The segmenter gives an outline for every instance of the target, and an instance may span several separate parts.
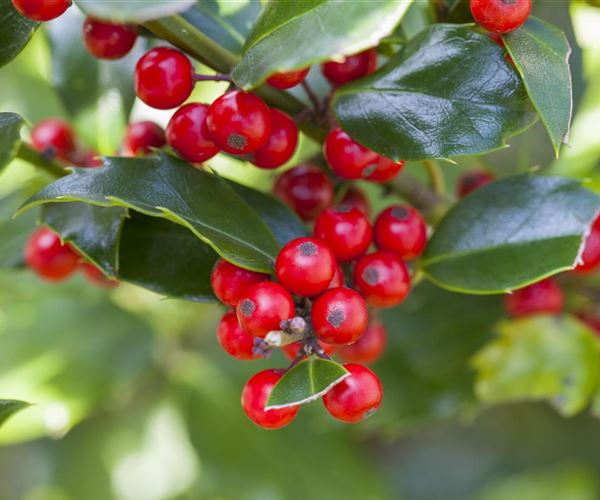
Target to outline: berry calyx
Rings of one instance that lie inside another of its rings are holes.
[[[304,164],[293,168],[281,174],[276,181],[274,187],[274,193],[296,213],[305,221],[313,220],[325,209],[330,206],[334,195],[333,186],[330,180],[327,176],[319,167],[309,164]]]
[[[370,217],[371,211],[370,205],[368,200],[366,196],[363,191],[359,188],[355,187],[350,187],[346,192],[338,205],[348,208],[355,208],[362,212],[367,218]]]
[[[56,18],[63,14],[71,4],[71,0],[12,0],[12,4],[19,13],[31,20],[45,22]]]
[[[225,304],[235,307],[238,303],[245,292],[251,287],[269,279],[269,275],[244,269],[219,258],[213,267],[211,274],[211,284],[213,291],[219,300]]]
[[[329,344],[347,344],[357,341],[365,332],[368,325],[368,311],[363,297],[357,291],[343,287],[327,290],[314,301],[311,313],[312,322],[316,335],[320,340]]]
[[[302,342],[293,342],[295,343],[288,344],[282,347],[282,351],[288,359],[293,360],[297,357],[302,346]],[[319,346],[322,348],[325,354],[330,355],[336,350],[336,346],[317,341]]]
[[[294,294],[306,297],[317,295],[327,289],[335,274],[337,267],[335,255],[326,243],[316,238],[300,237],[287,243],[278,254],[275,265],[275,274],[279,282]]]
[[[463,173],[458,179],[456,187],[456,194],[458,198],[462,198],[479,188],[495,180],[495,176],[491,173],[484,170],[471,170]]]
[[[267,141],[271,132],[271,112],[267,105],[257,96],[252,93],[237,90],[224,94],[212,103],[207,113],[207,123],[209,135],[215,144],[222,150],[232,154],[247,154],[255,151]]]
[[[97,58],[102,59],[117,59],[126,55],[133,47],[136,41],[138,35],[134,26],[122,24],[116,24],[103,21],[94,18],[88,17],[84,20],[83,29],[83,38],[84,44],[88,51]]]
[[[261,427],[267,429],[279,429],[289,424],[296,416],[299,410],[300,406],[293,406],[284,408],[265,410],[266,404],[273,389],[276,384],[284,374],[284,370],[268,369],[259,372],[249,379],[245,385],[242,392],[241,401],[243,410],[246,415],[252,422]]]
[[[353,274],[354,283],[370,305],[381,308],[390,307],[400,304],[407,296],[410,290],[410,276],[406,265],[397,255],[390,252],[381,251],[362,256],[356,263]]]
[[[504,304],[507,314],[512,317],[522,317],[535,314],[557,314],[562,311],[564,304],[564,298],[562,290],[555,282],[550,279],[546,279],[515,291],[511,294],[505,296]]]
[[[240,325],[250,334],[257,337],[265,337],[270,331],[279,330],[281,321],[288,320],[294,316],[295,310],[293,299],[289,292],[282,286],[277,283],[266,281],[255,285],[248,289],[241,297],[236,308],[236,312]]]
[[[365,76],[375,71],[377,66],[377,53],[375,49],[371,48],[357,54],[345,57],[343,62],[326,62],[321,65],[321,70],[325,78],[332,84],[336,86],[352,81]]]
[[[323,403],[328,412],[335,418],[347,423],[357,423],[371,416],[380,407],[383,396],[383,390],[381,382],[375,373],[368,368],[358,364],[350,363],[343,365],[351,374],[335,386],[323,396]]]
[[[349,345],[340,346],[337,352],[344,361],[349,362],[365,364],[369,364],[373,363],[379,359],[383,353],[385,349],[387,337],[386,331],[384,325],[380,322],[376,320],[370,322],[364,334],[355,342]]]
[[[66,160],[71,153],[75,150],[75,135],[70,125],[63,120],[55,118],[48,118],[37,123],[33,128],[31,132],[31,139],[33,147],[37,150],[43,153],[48,153],[59,158]]]
[[[167,126],[166,133],[166,139],[170,146],[183,158],[192,163],[201,163],[206,161],[215,156],[219,150],[210,137],[206,121],[209,107],[201,103],[189,103],[178,109],[171,118]]]
[[[149,50],[138,62],[135,71],[135,89],[137,96],[149,106],[159,109],[170,109],[181,105],[190,95],[194,87],[193,72],[193,67],[188,57],[178,50],[164,47],[160,47]]]
[[[254,165],[264,169],[272,169],[280,167],[288,161],[294,155],[298,141],[298,129],[293,119],[283,112],[276,109],[271,109],[271,132],[264,144],[255,151],[251,160]]]
[[[386,250],[395,253],[405,260],[410,260],[419,256],[423,251],[427,243],[427,227],[425,221],[420,213],[415,209],[407,205],[396,205],[388,208],[380,213],[375,223],[374,230],[374,236],[376,243],[380,250]]]
[[[579,264],[575,267],[574,272],[581,274],[586,274],[596,270],[600,267],[600,216],[593,223],[591,227],[590,232],[585,241],[583,251],[581,255]]]
[[[48,228],[42,227],[34,232],[30,237],[25,246],[24,257],[26,265],[34,271],[41,277],[50,281],[60,281],[65,279],[71,275],[78,267],[80,262],[80,256],[67,244],[63,244],[58,236]]]
[[[231,356],[237,359],[245,360],[258,359],[260,355],[255,348],[255,341],[258,339],[245,331],[239,324],[236,314],[232,311],[229,311],[224,314],[219,323],[217,333],[219,342],[223,349]]]
[[[157,149],[162,147],[166,144],[165,131],[158,125],[151,121],[142,121],[129,124],[125,132],[123,142],[123,154],[126,156],[143,156],[151,153],[153,148]]]
[[[531,12],[532,4],[532,0],[470,0],[470,9],[475,21],[486,30],[497,33],[507,33],[515,30],[526,22]]]
[[[85,262],[80,264],[80,267],[84,274],[87,280],[91,283],[102,288],[113,288],[117,287],[119,283],[116,280],[107,278],[97,267],[90,263]]]
[[[371,243],[373,235],[373,231],[369,222],[365,215],[356,208],[347,209],[345,206],[328,208],[317,218],[314,229],[314,233],[315,237],[324,240],[329,246],[339,261],[344,262],[352,260],[360,256],[366,252]]]
[[[272,87],[283,90],[291,88],[297,85],[303,81],[307,75],[310,69],[310,67],[299,70],[275,73],[265,81]]]

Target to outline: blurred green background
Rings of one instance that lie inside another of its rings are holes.
[[[246,363],[232,360],[218,347],[214,330],[222,310],[217,306],[170,300],[124,283],[114,291],[97,290],[78,276],[63,284],[46,284],[19,267],[21,246],[36,221],[34,212],[12,221],[12,213],[21,200],[49,179],[28,165],[16,160],[0,177],[0,325],[0,397],[25,400],[35,404],[12,418],[0,431],[0,500],[324,499],[497,500],[591,500],[600,498],[600,422],[588,414],[565,420],[544,403],[522,403],[485,409],[475,399],[469,359],[492,335],[502,312],[500,298],[457,296],[422,283],[400,308],[383,314],[389,333],[389,351],[374,368],[384,381],[385,397],[381,411],[362,425],[348,426],[331,420],[318,402],[305,406],[292,426],[272,433],[253,426],[243,415],[238,401],[245,379],[263,367],[287,364],[278,352],[270,360]],[[570,145],[557,162],[540,123],[512,142],[512,147],[480,159],[464,159],[444,167],[449,186],[463,169],[483,163],[501,176],[537,166],[558,174],[598,180],[600,99],[600,10],[578,3],[537,3],[538,15],[563,27],[571,42],[576,111]],[[63,104],[46,33],[40,30],[20,57],[0,71],[0,110],[19,112],[33,123],[49,115],[73,118],[82,141],[106,154],[115,153],[125,122],[119,119],[120,98],[102,90],[108,74],[96,69],[95,98],[81,107],[75,116]],[[214,164],[221,173],[266,190],[273,175],[226,158],[218,158]],[[148,110],[137,102],[132,117],[154,119],[164,124],[170,114]],[[209,101],[223,88],[209,83],[198,90],[194,98]],[[394,202],[371,187],[374,206]],[[312,155],[318,146],[305,142],[297,159]],[[85,65],[71,68],[72,83],[87,70]],[[409,165],[408,170],[420,176],[418,166]],[[83,82],[82,95],[92,91]]]

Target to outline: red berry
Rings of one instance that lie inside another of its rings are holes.
[[[346,192],[338,205],[343,206],[349,208],[355,208],[362,212],[366,217],[370,217],[371,210],[369,202],[367,198],[362,190],[356,187],[350,187]]]
[[[91,168],[100,167],[103,165],[103,161],[99,156],[98,152],[91,149],[87,149],[83,150],[75,150],[68,154],[68,161],[75,165],[79,167],[86,168]]]
[[[600,265],[600,216],[593,223],[591,227],[590,232],[585,241],[583,252],[581,255],[580,263],[575,267],[574,271],[579,274],[585,274],[597,270]]]
[[[35,231],[26,243],[24,255],[25,261],[28,267],[35,271],[41,277],[50,281],[59,281],[63,280],[72,274],[77,268],[81,259],[72,249],[68,244],[62,244],[59,237],[48,228],[43,227]]]
[[[289,424],[296,416],[299,410],[300,406],[295,406],[277,409],[272,409],[265,411],[266,404],[271,393],[275,385],[281,378],[285,372],[282,370],[269,369],[259,372],[249,379],[245,385],[243,390],[241,399],[243,411],[250,420],[257,425],[266,429],[279,429]]]
[[[272,87],[283,90],[291,88],[297,85],[303,81],[307,75],[310,69],[310,67],[302,69],[293,71],[282,72],[274,74],[266,80],[268,84]]]
[[[159,109],[170,109],[181,105],[190,95],[194,87],[193,72],[193,67],[187,56],[177,50],[164,47],[160,47],[149,50],[138,62],[135,69],[135,89],[137,96],[149,106]]]
[[[337,128],[330,131],[326,138],[324,146],[324,154],[327,161],[333,172],[340,177],[347,179],[361,179],[366,169],[377,163],[379,155],[376,153],[354,141],[349,135],[340,128]]]
[[[326,62],[321,65],[321,70],[325,78],[333,85],[340,85],[365,76],[375,71],[377,66],[377,51],[372,48],[351,56],[345,57],[343,62]]]
[[[515,30],[525,23],[530,14],[532,6],[532,0],[470,0],[470,7],[474,20],[485,29],[492,32],[501,33],[507,33]]]
[[[335,418],[347,423],[357,423],[371,416],[380,407],[383,396],[383,390],[381,382],[375,373],[368,368],[358,364],[351,363],[343,365],[351,374],[324,395],[323,402],[326,409]]]
[[[388,252],[380,251],[363,256],[356,263],[353,275],[354,283],[370,305],[381,308],[394,306],[402,302],[407,296],[410,290],[410,275],[404,262],[395,254]]]
[[[74,132],[68,123],[60,119],[52,118],[48,118],[37,123],[33,128],[31,132],[31,138],[33,147],[40,152],[48,152],[62,159],[66,159],[75,149],[75,145]]]
[[[293,299],[288,291],[282,286],[274,282],[266,281],[255,285],[250,288],[243,294],[238,303],[236,309],[237,316],[241,326],[250,334],[259,337],[265,337],[270,331],[279,330],[281,321],[290,319],[294,316],[295,310]]]
[[[282,347],[282,351],[287,358],[293,361],[297,356],[302,346],[302,342],[294,342],[294,343],[286,345]],[[327,355],[331,355],[336,348],[336,346],[327,344],[318,340],[318,345],[322,348]]]
[[[118,286],[118,281],[111,279],[107,278],[97,267],[90,263],[85,262],[79,265],[88,281],[97,286],[104,288],[114,288]]]
[[[348,288],[341,287],[328,290],[318,297],[313,303],[311,314],[314,329],[317,336],[321,341],[331,344],[347,344],[357,341],[365,332],[368,325],[368,311],[363,297],[356,291]]]
[[[97,58],[104,59],[117,59],[126,55],[133,47],[136,41],[138,35],[134,26],[122,24],[116,24],[103,21],[89,17],[84,20],[83,29],[83,38],[84,44],[89,52]]]
[[[329,285],[328,284],[328,289],[336,288],[344,286],[344,274],[342,268],[338,265],[337,264],[336,270],[332,279]]]
[[[332,251],[326,243],[316,238],[301,237],[291,241],[282,248],[277,257],[275,265],[275,273],[278,280],[290,291],[295,294],[307,297],[315,296],[327,289],[335,274],[337,267],[335,256]]]
[[[235,308],[244,293],[251,287],[269,279],[269,275],[241,268],[220,258],[215,264],[212,270],[211,277],[211,285],[215,294],[220,301]]]
[[[407,205],[396,205],[388,208],[380,213],[375,223],[374,230],[374,236],[376,243],[380,250],[386,250],[395,253],[405,260],[410,260],[419,256],[423,251],[427,243],[427,226],[421,214],[415,209]]]
[[[251,162],[258,167],[266,169],[273,169],[281,166],[287,162],[294,154],[298,141],[298,129],[293,119],[283,112],[276,109],[271,109],[271,121],[272,125],[271,132],[265,143],[254,152]]]
[[[371,321],[365,333],[355,342],[349,345],[341,346],[338,350],[339,356],[347,362],[367,364],[373,363],[379,359],[385,350],[386,342],[386,331],[384,325],[378,321]]]
[[[260,354],[255,351],[255,341],[258,339],[248,333],[240,326],[234,311],[228,311],[223,316],[219,324],[217,334],[219,342],[225,351],[233,357],[242,360],[249,360],[259,358]]]
[[[506,295],[504,303],[507,314],[512,317],[521,317],[536,314],[557,314],[562,311],[564,303],[563,293],[560,287],[550,279],[546,279],[515,291],[511,294]]]
[[[153,148],[160,148],[164,146],[166,142],[165,136],[165,132],[160,126],[153,122],[149,121],[139,121],[141,122],[130,123],[126,129],[123,141],[123,154],[126,156],[143,156],[151,153]]]
[[[317,218],[314,229],[314,233],[315,237],[322,239],[328,244],[338,260],[343,262],[352,260],[360,256],[366,252],[371,243],[373,235],[373,231],[369,222],[364,214],[355,208],[347,209],[343,206],[328,208]]]
[[[305,164],[293,168],[285,172],[278,177],[274,187],[274,193],[300,216],[305,221],[313,220],[326,208],[331,204],[334,195],[332,183],[327,176],[319,167],[309,164]]]
[[[456,189],[456,194],[458,198],[462,198],[479,188],[495,180],[494,175],[489,172],[482,170],[471,170],[463,173],[458,179]]]
[[[211,140],[206,121],[208,110],[208,106],[200,103],[190,103],[179,108],[171,118],[167,126],[166,133],[167,141],[171,147],[177,151],[182,158],[192,163],[201,163],[206,161],[215,156],[219,151],[215,144]]]
[[[366,168],[363,173],[365,179],[372,182],[383,183],[390,181],[403,169],[405,162],[401,160],[397,162],[385,157],[378,155],[378,159],[376,163]]]
[[[71,4],[71,0],[12,0],[12,3],[16,10],[24,16],[35,21],[49,21],[62,15]]]
[[[271,112],[267,105],[255,94],[236,90],[223,95],[212,103],[207,113],[207,125],[210,136],[214,143],[222,150],[232,154],[247,154],[255,151],[267,141],[271,132]]]

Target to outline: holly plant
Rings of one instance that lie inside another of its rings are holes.
[[[253,423],[272,430],[291,424],[303,405],[319,399],[332,418],[356,424],[378,411],[385,391],[392,396],[404,385],[400,368],[394,385],[384,387],[371,365],[385,355],[386,340],[396,334],[383,320],[415,291],[438,323],[452,322],[456,309],[439,310],[449,295],[435,288],[468,295],[503,295],[505,313],[492,338],[462,364],[475,371],[474,390],[482,403],[528,398],[549,400],[566,416],[590,406],[600,381],[599,310],[595,310],[593,273],[600,265],[600,197],[578,179],[558,176],[525,158],[505,169],[490,169],[486,159],[518,141],[537,121],[548,137],[538,142],[558,158],[568,141],[573,103],[569,43],[560,28],[531,14],[533,0],[380,0],[374,1],[316,0],[246,1],[232,9],[231,2],[192,1],[0,0],[0,64],[16,58],[37,29],[45,31],[52,59],[52,77],[70,120],[50,116],[30,126],[27,115],[0,113],[0,163],[5,166],[15,157],[47,172],[40,190],[39,176],[17,201],[3,201],[19,216],[3,226],[13,228],[14,258],[3,254],[4,265],[24,266],[44,280],[58,282],[82,271],[93,285],[112,289],[125,281],[174,299],[223,303],[216,336],[226,354],[248,363],[281,350],[289,360],[287,368],[276,361],[250,378],[242,390],[242,409]],[[481,298],[469,297],[462,312],[480,308]],[[391,327],[401,331],[406,325],[399,319]],[[33,211],[40,225],[33,229]]]

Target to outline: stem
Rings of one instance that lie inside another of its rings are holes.
[[[414,177],[406,173],[402,173],[385,186],[398,195],[408,201],[412,205],[423,213],[428,221],[435,224],[439,221],[446,211],[448,207],[448,202],[440,195]]]
[[[306,80],[303,80],[301,83],[302,88],[303,88],[312,104],[317,111],[320,107],[320,103],[318,98],[312,88]]]
[[[423,160],[422,162],[429,176],[430,180],[431,186],[436,194],[440,196],[444,196],[446,190],[445,185],[445,181],[444,176],[442,171],[434,161],[428,160]]]
[[[232,82],[232,77],[228,74],[219,73],[212,75],[208,75],[194,74],[193,78],[195,82],[202,81],[218,81],[216,82],[223,81]]]
[[[46,171],[54,177],[61,177],[67,175],[69,172],[55,161],[49,160],[41,153],[35,150],[30,146],[23,142],[20,145],[15,156],[20,159]]]

